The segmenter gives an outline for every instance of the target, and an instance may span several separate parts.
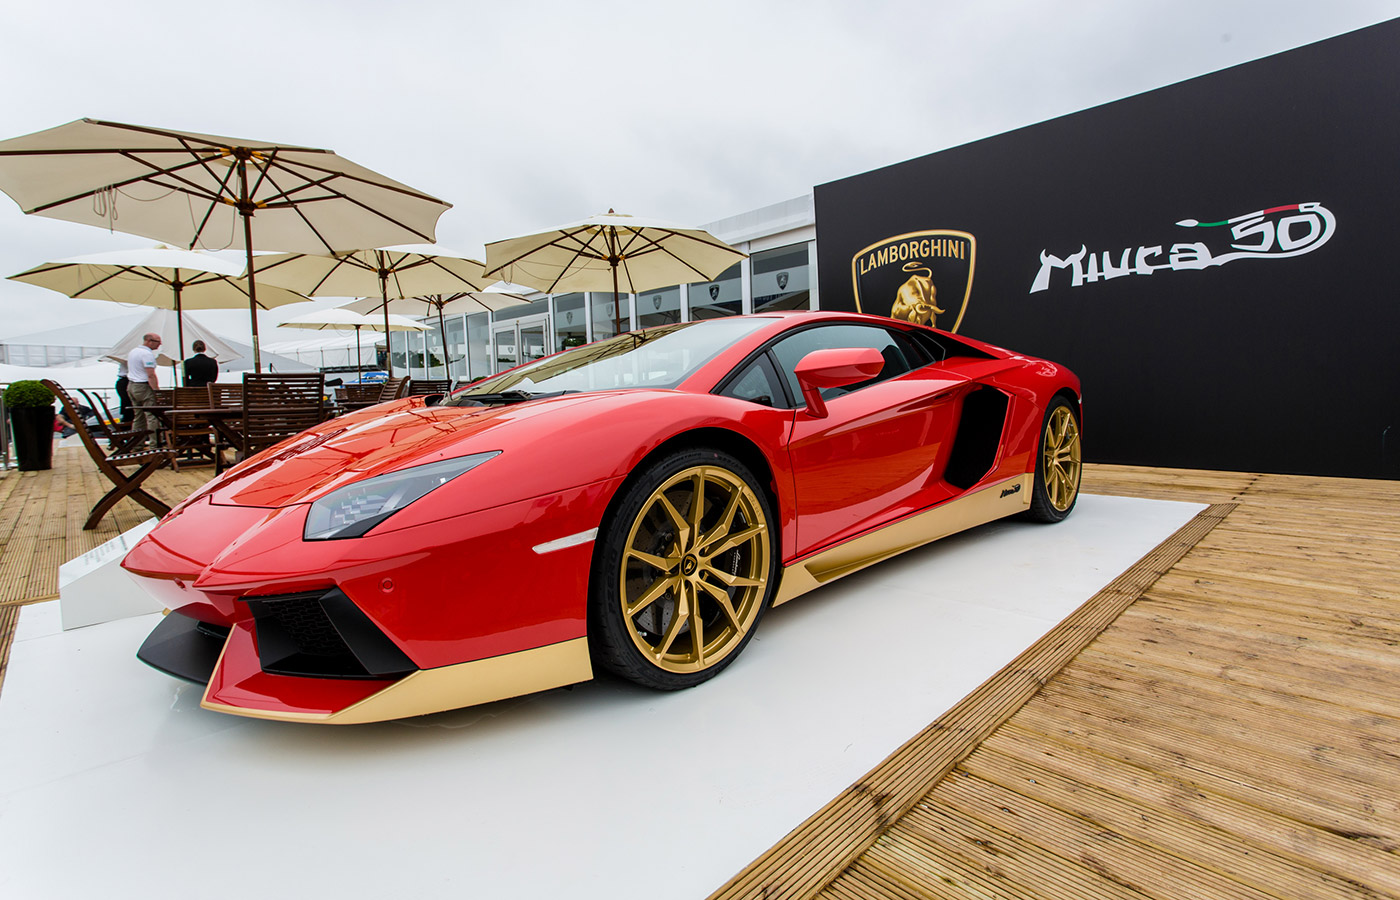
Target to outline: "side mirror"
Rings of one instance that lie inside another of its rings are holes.
[[[794,371],[802,390],[808,413],[817,419],[827,417],[827,409],[819,391],[825,388],[840,387],[874,378],[883,369],[885,361],[880,352],[872,348],[835,348],[811,351],[797,364]]]

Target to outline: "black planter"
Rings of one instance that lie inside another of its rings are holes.
[[[13,407],[9,409],[12,439],[19,470],[24,471],[46,470],[51,468],[54,436],[55,411],[53,406],[41,407]]]

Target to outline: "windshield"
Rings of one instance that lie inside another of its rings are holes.
[[[483,395],[518,394],[521,400],[537,394],[638,388],[673,388],[733,342],[772,322],[761,318],[726,318],[676,324],[625,334],[575,348],[476,383],[453,394],[442,405],[460,405],[477,402]]]

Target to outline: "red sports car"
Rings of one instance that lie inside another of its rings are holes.
[[[241,463],[182,502],[122,562],[172,609],[138,652],[152,666],[206,685],[202,706],[229,713],[282,720],[357,723],[410,716],[490,701],[590,679],[598,666],[657,690],[687,688],[713,677],[742,651],[767,609],[882,559],[972,526],[1020,512],[1037,521],[1056,522],[1071,512],[1079,489],[1081,408],[1079,380],[1064,367],[943,332],[875,316],[807,311],[712,319],[630,333],[559,353],[448,394],[402,400],[332,419]]]

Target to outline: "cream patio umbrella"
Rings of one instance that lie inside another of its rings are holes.
[[[388,330],[388,300],[459,291],[482,291],[492,280],[484,279],[482,262],[451,254],[433,252],[432,248],[404,246],[361,250],[332,254],[287,253],[258,256],[251,264],[261,279],[313,297],[360,297],[376,293],[384,306],[385,330]],[[391,359],[387,373],[393,375]]]
[[[548,293],[582,291],[613,292],[615,329],[622,329],[619,301],[620,292],[632,293],[714,278],[747,255],[700,229],[615,213],[610,209],[607,213],[539,233],[486,244],[486,275]]]
[[[341,330],[353,327],[356,337],[357,381],[362,378],[360,329],[367,327],[374,330],[421,331],[428,330],[425,326],[404,316],[390,315],[383,320],[340,307],[310,312],[282,322],[280,326],[319,330]]]
[[[266,309],[307,300],[301,295],[276,287],[265,287],[255,300],[250,300],[250,285],[240,277],[244,266],[207,253],[159,247],[115,251],[73,257],[46,263],[7,278],[15,281],[37,285],[75,298],[92,299],[175,310],[178,358],[185,358],[184,310],[238,308],[254,304],[257,308]]]
[[[368,315],[379,312],[412,316],[422,316],[436,312],[444,346],[445,374],[450,378],[450,360],[447,356],[445,319],[447,315],[468,315],[483,312],[494,312],[514,306],[523,305],[529,302],[525,297],[513,293],[490,291],[472,291],[452,294],[434,294],[418,297],[392,299],[384,300],[370,297],[359,300],[340,308],[348,309]]]
[[[173,243],[189,249],[241,249],[246,252],[255,367],[260,370],[256,288],[252,264],[253,246],[284,251],[329,252],[409,241],[433,241],[437,219],[451,205],[345,159],[328,150],[86,119],[0,142],[0,189],[11,196],[24,212],[104,227]]]

